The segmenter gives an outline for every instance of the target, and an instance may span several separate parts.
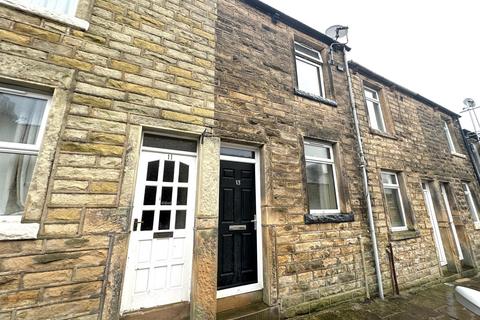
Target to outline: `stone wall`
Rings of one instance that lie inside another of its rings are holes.
[[[96,319],[101,313],[104,319],[118,319],[120,290],[127,251],[127,234],[142,127],[166,131],[187,132],[198,135],[215,124],[213,109],[216,2],[211,0],[179,1],[175,0],[153,1],[96,0],[90,8],[90,28],[86,31],[0,5],[0,81],[40,88],[54,95],[48,126],[30,190],[24,221],[41,223],[37,239],[17,241],[0,241],[0,319],[40,319],[55,318]]]

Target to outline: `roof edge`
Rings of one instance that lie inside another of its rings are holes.
[[[264,13],[272,17],[276,14],[279,15],[275,18],[279,21],[297,30],[318,40],[329,45],[333,43],[340,43],[321,32],[286,14],[279,10],[274,8],[263,2],[258,0],[241,0],[241,1],[263,13]],[[349,46],[345,45],[346,50],[349,51],[352,49]]]
[[[353,71],[357,71],[372,79],[382,83],[390,87],[395,87],[395,89],[423,103],[428,105],[433,108],[436,108],[447,114],[451,115],[452,117],[459,118],[461,117],[461,115],[429,99],[424,96],[394,82],[382,76],[358,63],[350,59],[349,65]]]

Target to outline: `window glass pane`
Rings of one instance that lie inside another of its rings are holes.
[[[365,97],[368,98],[376,100],[378,100],[378,95],[376,91],[365,88],[364,93],[365,91]]]
[[[143,141],[143,146],[150,147],[167,149],[191,152],[196,152],[197,146],[197,142],[194,140],[189,140],[171,137],[157,135],[145,133]]]
[[[397,185],[397,179],[395,174],[391,173],[386,173],[384,172],[380,175],[382,175],[382,183],[387,184],[392,184]]]
[[[387,208],[388,212],[390,216],[392,227],[404,227],[405,223],[403,220],[402,210],[401,208],[399,190],[397,189],[393,189],[385,188],[385,192]]]
[[[76,7],[77,0],[20,0],[20,2],[43,8],[62,14],[70,15],[74,15]]]
[[[156,181],[158,180],[159,166],[159,161],[157,160],[158,161],[153,161],[148,163],[147,174],[147,181]]]
[[[449,149],[451,153],[455,153],[456,152],[455,145],[454,145],[452,137],[447,122],[444,121],[444,130],[446,135],[449,148]]]
[[[145,188],[144,201],[143,205],[155,205],[156,198],[157,188],[156,186],[146,186]]]
[[[309,57],[313,58],[313,59],[322,61],[322,59],[320,54],[318,51],[308,48],[296,43],[295,46],[295,51]]]
[[[231,156],[238,157],[253,159],[255,158],[255,152],[253,151],[246,150],[234,148],[225,147],[221,147],[221,155]]]
[[[161,211],[160,212],[159,221],[159,225],[158,229],[161,230],[166,230],[170,229],[170,220],[171,212],[168,210],[163,210]]]
[[[322,96],[321,89],[320,80],[319,67],[309,63],[303,61],[297,58],[296,61],[297,69],[297,73],[298,89],[304,92],[314,95],[318,96]]]
[[[381,108],[379,104],[378,103],[374,103],[374,112],[377,125],[377,129],[384,132],[385,131],[384,122],[382,115]]]
[[[0,153],[0,181],[2,182],[0,185],[0,215],[21,215],[23,212],[28,190],[31,180],[35,164],[37,157],[32,155],[25,155]]]
[[[47,100],[21,96],[5,93],[0,91],[0,141],[4,142],[28,144],[35,144],[37,140],[47,102]]]
[[[324,159],[331,159],[330,148],[323,146],[316,145],[312,144],[305,144],[305,155],[308,159],[310,157]]]
[[[173,182],[174,176],[175,161],[165,161],[164,166],[163,182]]]
[[[338,209],[336,198],[335,184],[332,164],[325,164],[306,162],[307,180],[307,188],[310,210],[333,210]]]
[[[181,163],[180,162],[179,173],[178,182],[182,182],[184,183],[188,182],[189,171],[189,167],[187,164]]]
[[[185,229],[186,223],[186,210],[177,210],[176,212],[175,229]]]
[[[179,205],[187,205],[187,201],[188,189],[186,188],[178,188],[177,193],[177,200],[176,204]]]
[[[172,198],[173,188],[171,187],[162,187],[161,200],[161,205],[171,205],[172,203]]]
[[[154,212],[153,210],[149,210],[147,211],[143,211],[142,214],[142,220],[140,226],[140,230],[143,231],[148,231],[153,230]]]
[[[467,184],[463,183],[462,185],[465,193],[465,197],[472,217],[474,222],[478,222],[479,220],[478,213],[477,208],[478,210],[478,204],[475,197],[474,196],[470,191],[470,190]]]

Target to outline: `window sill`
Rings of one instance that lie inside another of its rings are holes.
[[[398,140],[398,137],[395,136],[389,133],[385,132],[375,129],[374,129],[370,127],[369,129],[370,133],[376,135],[384,137],[390,139],[394,140]]]
[[[304,216],[304,220],[305,224],[314,224],[335,223],[352,222],[354,221],[354,217],[353,213],[339,213],[337,214],[305,214]]]
[[[456,153],[451,153],[453,156],[458,157],[464,159],[466,159],[466,155],[458,153],[454,152]]]
[[[334,100],[329,99],[319,96],[313,95],[295,88],[295,94],[302,97],[322,103],[328,105],[335,107],[337,107],[337,102]]]
[[[21,4],[14,0],[0,0],[0,5],[5,5],[13,8],[40,16],[49,19],[68,25],[74,27],[84,30],[88,30],[89,26],[89,22],[79,18],[70,16],[69,15],[59,14],[51,11],[27,4]]]
[[[421,237],[420,236],[420,232],[417,230],[406,230],[404,231],[391,231],[390,234],[390,240],[393,241],[399,241],[417,238]]]
[[[23,223],[19,220],[17,221],[13,220],[7,221],[9,220],[2,221],[0,217],[0,241],[9,240],[17,240],[36,239],[37,237],[40,225],[37,223]]]

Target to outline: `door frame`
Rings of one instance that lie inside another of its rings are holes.
[[[426,208],[431,221],[432,227],[433,236],[436,247],[437,254],[439,259],[439,263],[442,267],[448,264],[446,256],[445,249],[441,235],[436,215],[436,211],[434,205],[429,181],[422,181],[421,185],[425,184],[425,190],[422,185],[421,187],[424,195]]]
[[[243,150],[254,151],[255,159],[244,158],[240,157],[221,155],[220,153],[220,161],[228,161],[254,164],[255,168],[255,190],[256,226],[257,248],[257,283],[240,286],[221,290],[217,290],[217,299],[228,297],[260,290],[263,290],[263,249],[262,226],[261,199],[261,186],[260,155],[259,148],[237,144],[229,143],[221,143],[221,147],[228,147]],[[217,256],[218,254],[218,248],[217,250]]]
[[[140,145],[134,185],[132,199],[133,204],[129,222],[128,239],[124,273],[122,279],[119,310],[120,316],[130,312],[135,312],[144,308],[126,308],[127,304],[127,290],[131,284],[126,282],[127,274],[130,270],[128,265],[130,256],[131,237],[134,221],[134,217],[133,212],[139,192],[139,188],[144,187],[139,184],[139,177],[140,173],[146,173],[146,168],[141,168],[142,162],[142,155],[148,153],[169,154],[192,158],[194,165],[192,177],[194,178],[193,187],[194,200],[191,205],[192,207],[192,215],[191,220],[192,230],[185,230],[188,234],[186,238],[191,237],[186,244],[189,248],[190,259],[187,268],[189,268],[188,285],[188,292],[186,293],[187,301],[191,300],[193,268],[193,257],[195,218],[197,202],[198,176],[198,149],[199,147],[197,139],[188,136],[184,136],[152,131],[144,130],[141,133]],[[197,141],[197,150],[192,152],[170,149],[143,146],[144,134],[154,134],[160,136],[173,137],[188,140],[193,140]],[[147,308],[156,308],[164,306],[169,304],[152,306]],[[187,284],[187,278],[183,281]]]

